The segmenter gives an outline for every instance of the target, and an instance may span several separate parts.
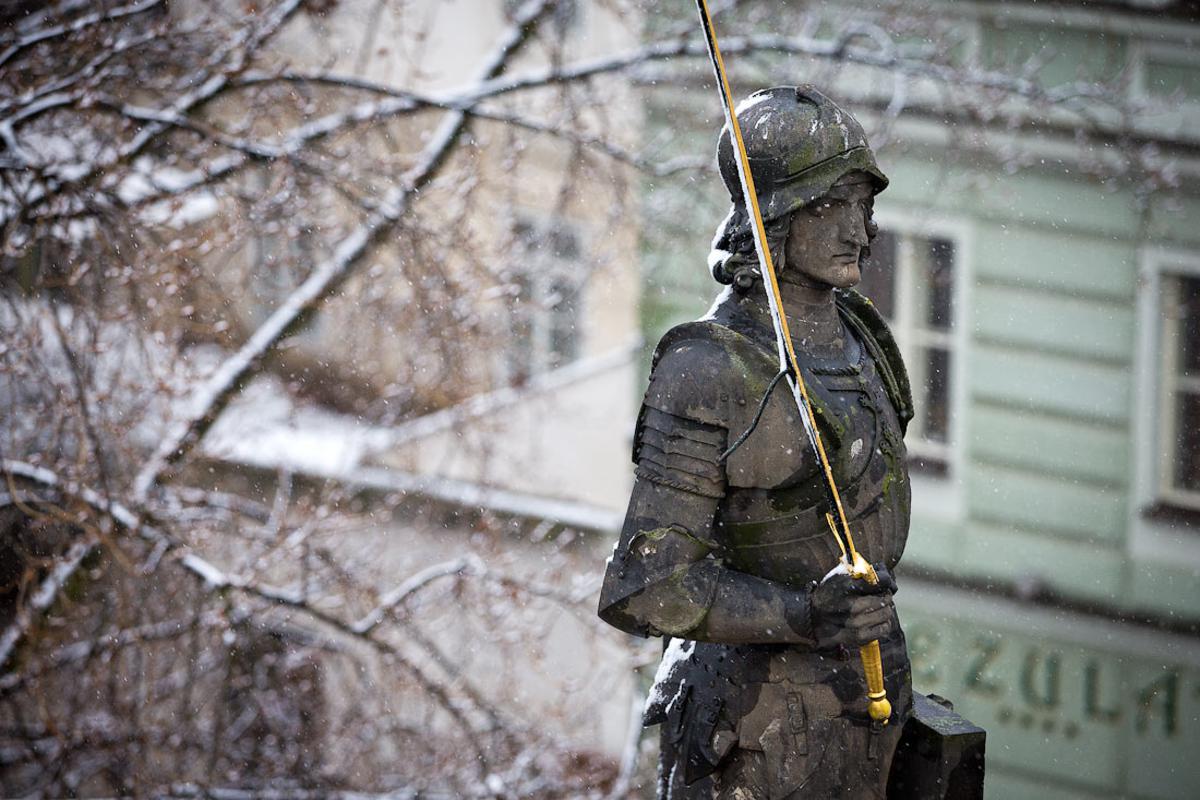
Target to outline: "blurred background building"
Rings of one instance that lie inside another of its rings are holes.
[[[146,154],[112,169],[126,204],[66,207],[39,229],[37,196],[2,195],[26,210],[7,219],[0,385],[15,399],[1,457],[55,468],[59,484],[24,468],[0,496],[9,569],[0,602],[4,647],[35,628],[0,676],[0,789],[204,792],[211,788],[470,791],[497,796],[644,796],[651,791],[652,735],[638,745],[638,683],[652,674],[657,645],[624,641],[593,618],[594,594],[631,485],[630,436],[653,344],[670,325],[702,315],[718,288],[705,269],[710,240],[729,203],[711,159],[722,117],[690,3],[559,0],[497,78],[479,71],[531,2],[345,2],[304,5],[236,77],[260,95],[221,94]],[[989,798],[1193,797],[1200,775],[1200,361],[1200,20],[1195,2],[742,2],[723,4],[717,22],[739,96],[768,85],[815,82],[865,123],[891,185],[875,202],[880,229],[862,287],[894,325],[914,382],[918,415],[908,433],[915,512],[898,595],[920,691],[940,693],[988,732]],[[78,579],[54,584],[72,535],[113,516],[111,507],[56,495],[71,479],[133,507],[135,475],[206,376],[260,332],[355,235],[364,216],[421,173],[422,160],[462,106],[475,116],[398,223],[240,385],[170,492],[141,510],[176,538],[124,559],[97,545]],[[186,25],[242,20],[240,5],[145,2],[178,37],[146,64],[171,64],[195,45]],[[114,392],[101,368],[130,342],[179,370],[123,369],[129,393]],[[84,345],[82,387],[46,329],[56,318],[68,353],[75,327],[128,332]],[[34,129],[4,105],[24,146],[72,163],[83,145]],[[125,98],[174,109],[204,82],[183,76],[166,91],[148,77]],[[232,176],[141,207],[143,193],[186,184],[193,169],[217,175],[243,157]],[[107,232],[118,212],[133,214],[137,260],[117,236],[80,235],[79,216]],[[21,610],[48,587],[68,589],[37,626]],[[33,104],[62,89],[53,50]],[[82,431],[98,407],[97,435],[110,458],[92,458]],[[90,120],[96,97],[81,95],[69,109]],[[51,499],[74,516],[33,513]],[[124,109],[141,126],[165,117]]]
[[[932,42],[979,79],[975,86],[862,65],[837,69],[826,60],[779,57],[733,66],[740,95],[771,83],[816,82],[865,122],[891,184],[875,201],[880,229],[861,288],[893,324],[915,387],[917,417],[908,432],[914,516],[897,598],[914,657],[916,688],[949,697],[963,714],[988,730],[988,797],[1188,797],[1200,779],[1195,753],[1200,736],[1200,383],[1200,241],[1196,227],[1200,186],[1200,23],[1190,3],[901,3],[797,4],[796,12],[818,10],[814,30],[832,30],[853,19],[864,37],[927,48]],[[729,201],[718,180],[651,188],[646,206],[644,321],[649,342],[669,325],[702,314],[715,290],[705,268],[707,244]],[[719,122],[714,93],[700,72],[687,86],[645,85],[649,136],[684,130],[688,148],[710,151]],[[1000,75],[1028,76],[1030,98],[1003,97],[987,84]],[[774,4],[742,3],[738,14],[776,19],[770,30],[789,29]]]

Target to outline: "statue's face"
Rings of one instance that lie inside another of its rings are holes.
[[[850,288],[860,281],[860,258],[869,241],[867,227],[874,187],[867,180],[837,183],[827,194],[793,214],[785,246],[785,264],[781,278],[815,288]]]

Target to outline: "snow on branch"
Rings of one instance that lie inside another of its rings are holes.
[[[142,13],[165,4],[165,0],[141,0],[134,3],[85,15],[69,22],[44,28],[20,35],[0,53],[0,67],[6,63],[23,50],[41,42],[79,31],[94,25]]]
[[[676,159],[666,164],[657,164],[624,149],[601,137],[586,136],[515,113],[491,109],[480,105],[492,95],[480,95],[469,89],[446,95],[420,94],[356,76],[319,71],[288,71],[247,73],[237,85],[243,87],[279,82],[347,88],[387,97],[391,100],[359,105],[347,112],[328,115],[289,132],[278,146],[235,139],[232,147],[252,154],[255,147],[273,151],[279,157],[291,156],[320,136],[341,130],[351,124],[383,121],[396,115],[424,109],[459,110],[476,118],[499,122],[533,132],[547,135],[603,154],[615,160],[660,177],[683,170],[699,168],[707,164],[708,160]]]
[[[303,316],[315,309],[346,279],[378,240],[400,220],[414,194],[433,179],[465,128],[466,114],[460,110],[448,114],[414,166],[403,175],[401,185],[388,192],[385,199],[361,226],[339,243],[330,259],[318,267],[300,287],[290,295],[230,358],[225,361],[192,397],[189,414],[176,425],[136,477],[133,487],[136,503],[144,503],[152,487],[199,442],[223,410],[269,353],[300,324]],[[537,20],[553,7],[555,0],[530,0],[521,6],[514,21],[480,71],[480,78],[485,80],[498,74],[521,43],[529,37]]]
[[[414,593],[439,578],[465,574],[474,571],[483,571],[482,563],[473,554],[433,565],[414,574],[381,598],[378,606],[352,626],[355,632],[361,635],[370,633],[397,607],[402,604]]]
[[[131,530],[138,530],[141,524],[136,514],[118,503],[114,503],[91,488],[60,479],[58,475],[50,470],[24,462],[4,459],[0,463],[0,474],[18,477],[81,500],[95,509],[107,513],[119,524]]]
[[[829,39],[778,34],[734,35],[722,41],[722,52],[728,55],[744,55],[769,52],[837,60],[874,67],[901,71],[906,74],[932,78],[952,84],[999,90],[1015,96],[1055,104],[1083,98],[1116,102],[1120,99],[1091,84],[1075,83],[1049,89],[1028,78],[997,71],[962,69],[902,54],[885,32],[872,26],[857,25],[848,28],[837,36]],[[706,46],[697,39],[669,38],[617,54],[566,65],[535,70],[516,76],[503,76],[445,95],[444,102],[466,104],[513,92],[572,82],[678,58],[708,58]],[[853,41],[866,37],[875,44],[875,48],[855,47]]]
[[[19,672],[14,671],[0,677],[0,697],[13,693],[40,675],[59,669],[67,665],[83,662],[99,654],[150,642],[177,638],[199,627],[212,628],[221,626],[224,617],[214,611],[209,611],[192,618],[174,618],[114,631],[92,639],[84,639],[57,648],[47,661],[35,671],[26,666]]]
[[[83,561],[91,552],[98,540],[93,534],[88,533],[74,542],[58,560],[27,601],[17,609],[14,620],[0,636],[0,667],[5,664],[16,646],[26,634],[38,616],[52,605],[60,590],[75,572]]]
[[[183,115],[215,98],[229,87],[234,77],[244,69],[250,57],[293,16],[302,4],[302,0],[283,0],[257,17],[260,21],[243,29],[224,43],[208,60],[213,70],[197,82],[196,88],[178,97],[162,114],[168,118],[172,115]],[[140,126],[133,136],[119,146],[102,151],[82,169],[64,177],[56,183],[55,191],[42,194],[35,198],[43,205],[50,205],[55,198],[73,189],[83,187],[115,165],[129,160],[139,154],[161,134],[173,126],[164,121],[156,120]],[[31,111],[27,108],[22,110],[22,119],[29,117]],[[12,120],[4,120],[1,124],[12,125]]]
[[[268,603],[293,609],[341,634],[363,641],[387,659],[400,667],[451,716],[471,743],[477,757],[476,763],[482,774],[488,763],[485,750],[478,740],[476,727],[467,716],[470,709],[451,696],[449,689],[387,641],[371,635],[375,626],[350,623],[314,605],[299,593],[259,583],[247,577],[230,573],[197,554],[179,540],[164,538],[166,551],[175,553],[179,565],[211,592],[234,590]],[[95,536],[87,536],[76,541],[59,561],[24,607],[18,611],[17,618],[0,636],[0,666],[4,663],[32,624],[36,612],[43,612],[51,606],[59,591],[99,541]],[[126,520],[137,520],[135,515],[119,503],[103,501],[98,493],[86,487],[75,487],[61,480],[51,471],[19,462],[0,460],[1,471],[76,497],[124,525]],[[453,574],[445,564],[415,574],[392,593],[395,603],[443,574]],[[462,693],[471,700],[471,705],[492,720],[498,719],[495,710],[483,703],[481,696],[459,676]],[[460,559],[459,571],[477,564],[480,571],[485,571],[478,559]],[[139,528],[147,537],[161,537],[162,533],[142,523]]]
[[[99,536],[94,531],[85,531],[56,562],[25,605],[18,609],[14,620],[0,636],[0,666],[7,662],[15,647],[28,631],[39,614],[47,610],[53,603],[61,589],[100,542]],[[157,532],[141,524],[137,515],[121,504],[115,502],[90,488],[62,480],[52,471],[23,462],[3,459],[0,463],[0,473],[11,479],[16,477],[81,501],[97,511],[107,515],[120,525],[148,536],[158,536]]]

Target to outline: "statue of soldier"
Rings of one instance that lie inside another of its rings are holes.
[[[755,93],[737,107],[786,313],[820,433],[857,547],[881,577],[875,587],[835,569],[841,556],[825,514],[833,510],[828,489],[779,366],[777,345],[727,126],[718,140],[717,159],[734,206],[718,231],[709,264],[716,281],[728,285],[705,317],[670,329],[658,345],[634,440],[636,479],[624,526],[605,576],[598,613],[609,623],[632,634],[671,637],[646,706],[646,725],[661,723],[660,798],[885,797],[890,762],[912,703],[908,656],[891,597],[896,587],[890,572],[901,558],[910,520],[910,487],[903,434],[913,411],[907,376],[894,339],[870,301],[852,290],[876,228],[872,220],[873,196],[888,185],[858,122],[817,89],[781,86]],[[894,711],[886,726],[869,718],[859,646],[880,639],[886,689]]]

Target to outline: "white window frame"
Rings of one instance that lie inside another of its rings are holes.
[[[1139,39],[1131,43],[1130,62],[1131,69],[1130,94],[1135,101],[1163,99],[1161,95],[1154,94],[1147,83],[1147,67],[1149,61],[1154,60],[1170,62],[1179,66],[1200,70],[1200,58],[1193,49],[1182,43],[1163,42]],[[1195,107],[1200,105],[1200,98],[1188,97],[1183,102],[1188,106]]]
[[[1157,387],[1159,404],[1158,428],[1159,460],[1156,471],[1156,477],[1159,483],[1156,495],[1161,501],[1184,508],[1200,511],[1200,492],[1187,492],[1176,487],[1169,475],[1175,468],[1175,450],[1167,445],[1173,438],[1178,429],[1179,421],[1172,406],[1175,396],[1181,385],[1189,387],[1193,393],[1200,392],[1200,377],[1184,377],[1178,373],[1173,362],[1178,343],[1174,341],[1165,341],[1165,332],[1160,361],[1160,380]],[[1170,270],[1168,277],[1172,282],[1184,277],[1200,279],[1200,271],[1178,268]],[[1164,273],[1160,273],[1160,309],[1166,302],[1166,281],[1162,280]],[[1168,321],[1163,317],[1161,327],[1166,328]]]
[[[1168,282],[1179,275],[1200,279],[1200,252],[1154,248],[1144,251],[1142,269],[1142,294],[1139,300],[1139,373],[1140,385],[1149,388],[1152,401],[1138,406],[1138,417],[1146,417],[1137,443],[1143,459],[1139,498],[1142,511],[1159,502],[1200,512],[1200,497],[1174,491],[1167,476],[1167,470],[1173,466],[1173,452],[1161,446],[1165,439],[1165,427],[1173,424],[1174,414],[1171,408],[1177,377],[1169,368],[1168,361],[1171,355],[1163,338],[1164,321],[1162,310]]]
[[[1155,59],[1173,62],[1180,65],[1200,69],[1200,58],[1194,50],[1181,41],[1153,41],[1142,38],[1131,42],[1129,63],[1130,75],[1128,93],[1133,102],[1139,104],[1164,103],[1164,98],[1151,92],[1147,84],[1147,65],[1149,60]],[[1200,97],[1185,97],[1182,102],[1171,111],[1142,117],[1133,122],[1139,131],[1160,135],[1165,132],[1171,137],[1194,141],[1197,137],[1194,132],[1200,124]]]
[[[943,336],[950,349],[949,426],[949,443],[932,454],[917,441],[906,441],[909,452],[917,457],[933,455],[946,463],[946,474],[939,475],[918,471],[911,471],[914,511],[923,515],[961,522],[965,517],[964,483],[969,392],[969,291],[973,278],[973,228],[966,218],[946,217],[926,209],[902,209],[890,207],[878,200],[873,217],[881,229],[904,237],[940,238],[952,242],[955,254],[953,300],[954,316],[950,333],[936,335],[939,339]],[[908,364],[914,343],[910,341],[914,305],[912,301],[913,283],[907,276],[912,260],[897,252],[897,268],[901,273],[895,287],[895,325],[893,331]],[[914,402],[920,402],[920,391],[914,387]]]
[[[1188,524],[1161,518],[1150,513],[1165,501],[1179,505],[1166,497],[1161,484],[1163,459],[1160,448],[1163,421],[1169,399],[1161,381],[1165,357],[1162,339],[1162,306],[1165,281],[1176,275],[1200,276],[1200,251],[1160,246],[1142,247],[1138,257],[1137,340],[1133,375],[1134,385],[1143,387],[1142,402],[1134,400],[1130,445],[1133,454],[1134,468],[1129,507],[1130,549],[1134,556],[1184,566],[1200,567],[1200,536],[1180,536]]]

